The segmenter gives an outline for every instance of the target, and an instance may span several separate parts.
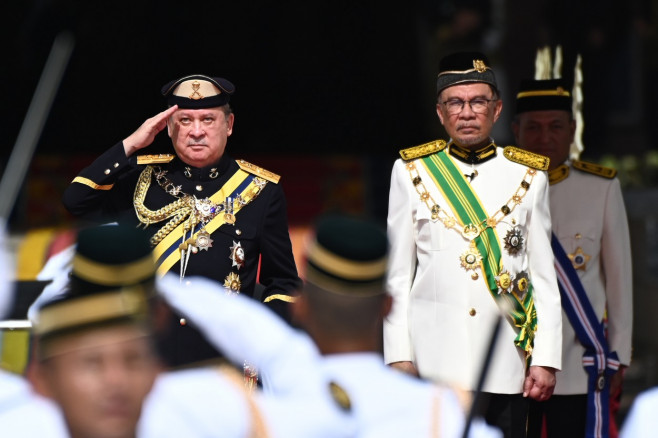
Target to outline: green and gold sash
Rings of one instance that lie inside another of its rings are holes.
[[[497,280],[503,271],[501,246],[495,227],[489,224],[489,216],[477,195],[467,181],[459,168],[444,150],[426,157],[419,159],[436,185],[439,189],[450,206],[453,213],[464,229],[463,236],[473,242],[481,256],[480,265],[486,283],[491,295],[507,316],[510,322],[516,329],[515,345],[523,350],[529,360],[532,351],[534,336],[537,325],[537,317],[534,305],[532,284],[528,286],[527,292],[521,297],[500,289]]]
[[[258,195],[266,181],[263,180],[243,170],[238,170],[219,190],[209,198],[214,204],[219,204],[229,197],[234,200],[241,199],[233,203],[233,214],[235,215],[254,198]],[[187,224],[187,220],[179,225],[163,239],[157,245],[154,249],[154,254],[158,265],[157,272],[159,275],[163,275],[180,260],[181,254],[179,247],[182,237],[186,235],[185,227]],[[198,223],[195,227],[193,237],[197,237],[199,231],[203,228],[210,234],[226,223],[225,215],[220,213],[211,220],[203,227],[203,223]]]

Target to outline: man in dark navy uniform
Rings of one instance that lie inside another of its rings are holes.
[[[186,276],[204,276],[222,283],[229,292],[253,296],[257,277],[264,288],[261,299],[277,313],[287,319],[291,294],[300,284],[293,256],[288,230],[285,197],[277,175],[243,160],[235,160],[225,155],[227,141],[233,130],[234,117],[228,102],[236,87],[226,79],[201,75],[191,75],[170,82],[161,89],[169,108],[144,122],[134,133],[112,147],[81,172],[66,190],[63,199],[66,208],[74,215],[86,220],[143,226],[152,234],[151,240],[160,275],[169,271],[178,273],[184,283]],[[144,154],[143,149],[152,144],[156,135],[166,127],[176,154]],[[177,330],[188,330],[183,319],[179,319]],[[187,342],[180,342],[180,348],[186,347]]]

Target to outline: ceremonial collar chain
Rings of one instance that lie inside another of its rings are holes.
[[[463,148],[451,142],[448,146],[448,150],[450,155],[463,162],[471,165],[483,163],[495,157],[496,155],[497,149],[496,145],[492,142],[486,146],[475,151]]]
[[[522,201],[529,189],[532,181],[536,173],[535,169],[528,167],[526,172],[518,188],[508,201],[497,211],[491,216],[477,224],[462,224],[454,217],[450,215],[442,208],[438,205],[426,188],[419,173],[414,160],[405,164],[409,172],[414,186],[422,201],[430,211],[432,220],[440,220],[447,229],[453,229],[468,241],[472,241],[488,228],[494,228],[503,218],[511,213]]]
[[[199,199],[182,191],[182,186],[177,186],[170,180],[166,176],[167,171],[163,170],[158,166],[147,166],[141,174],[137,183],[134,196],[134,206],[138,219],[146,227],[153,223],[161,222],[166,219],[171,219],[151,237],[151,244],[155,246],[180,224],[187,219],[185,226],[185,232],[193,230],[196,225],[200,223],[204,226],[220,213],[224,212],[225,221],[230,224],[235,223],[234,210],[239,208],[248,203],[256,197],[258,193],[256,193],[248,200],[243,199],[239,194],[233,198],[228,197],[221,203],[214,203],[209,198]],[[151,210],[143,204],[152,179],[153,175],[159,186],[177,200],[157,210]],[[259,193],[268,181],[257,178],[253,178]],[[200,248],[207,250],[207,246]]]

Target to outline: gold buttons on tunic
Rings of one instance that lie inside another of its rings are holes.
[[[119,167],[119,163],[117,162],[114,163],[114,168],[118,168]]]
[[[240,229],[236,229],[235,231],[237,235],[241,235],[242,233]]]
[[[186,319],[184,318],[180,318],[179,322],[181,326],[185,326],[186,324]]]
[[[476,311],[474,308],[471,308],[469,311],[469,315],[471,316],[475,316],[477,312]]]
[[[105,169],[104,174],[107,175],[110,173],[110,169]]]
[[[203,189],[202,185],[197,185],[196,188],[197,191],[202,191]]]

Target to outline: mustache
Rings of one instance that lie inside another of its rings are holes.
[[[472,128],[479,129],[482,127],[478,124],[468,123],[459,123],[458,125],[457,123],[456,129],[458,130],[466,128]]]

